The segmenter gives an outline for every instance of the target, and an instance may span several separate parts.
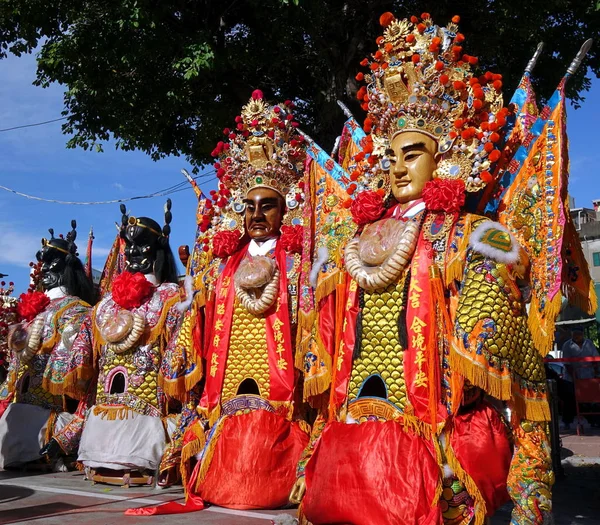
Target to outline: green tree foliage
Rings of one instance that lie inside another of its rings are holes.
[[[377,20],[382,11],[393,11],[398,18],[429,11],[437,23],[445,25],[454,14],[461,15],[461,31],[467,36],[465,51],[480,58],[481,67],[503,73],[506,96],[509,98],[538,42],[546,41],[546,49],[534,73],[541,99],[550,95],[585,38],[600,36],[600,15],[595,0],[407,0],[401,1],[353,0],[2,0],[0,7],[0,55],[29,53],[40,46],[36,84],[44,87],[57,82],[66,87],[64,115],[69,116],[62,130],[70,137],[68,146],[98,147],[112,135],[121,149],[141,149],[156,159],[169,154],[183,154],[195,165],[210,161],[210,151],[255,88],[261,88],[270,99],[296,99],[301,126],[326,148],[331,146],[344,118],[334,102],[339,98],[348,104],[360,119],[363,114],[352,98],[358,87],[355,78],[360,60],[375,49],[374,39],[382,32]],[[569,84],[569,95],[576,105],[590,85],[590,76],[600,74],[600,54],[596,45],[589,54],[585,65]]]

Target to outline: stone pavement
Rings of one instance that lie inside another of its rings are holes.
[[[82,472],[49,473],[43,474],[11,472],[0,472],[0,525],[17,524],[70,525],[111,525],[117,523],[121,525],[156,525],[176,522],[180,525],[194,524],[221,525],[269,525],[272,519],[285,514],[294,516],[295,510],[263,511],[240,511],[211,507],[196,513],[171,516],[132,517],[122,514],[125,509],[159,504],[166,501],[184,501],[181,487],[164,490],[148,487],[124,488],[93,484],[84,480]]]
[[[163,490],[148,487],[127,489],[102,485],[94,485],[84,480],[82,472],[52,473],[42,474],[0,471],[0,525],[17,524],[69,525],[101,525],[105,524],[134,525],[139,524],[156,525],[176,522],[180,525],[194,524],[223,525],[268,525],[274,519],[283,515],[295,515],[295,510],[265,511],[238,511],[211,507],[201,512],[174,516],[128,517],[123,515],[123,509],[160,504],[165,501],[183,500],[181,487]],[[561,433],[564,477],[558,477],[554,490],[554,525],[600,525],[600,429],[592,429],[586,426],[586,434],[578,437],[574,431]],[[491,525],[507,525],[510,520],[510,505],[506,505],[491,519]]]

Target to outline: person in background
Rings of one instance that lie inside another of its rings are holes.
[[[583,366],[575,364],[565,366],[564,379],[566,383],[565,394],[563,397],[564,408],[563,409],[563,418],[564,428],[568,431],[576,413],[576,402],[574,384],[574,379],[590,379],[594,377],[595,367],[587,365]],[[562,345],[562,358],[575,358],[598,357],[599,353],[593,342],[588,338],[586,338],[584,332],[579,328],[575,328],[571,333],[571,337]],[[598,425],[599,419],[597,416],[587,416],[586,418],[592,426]]]

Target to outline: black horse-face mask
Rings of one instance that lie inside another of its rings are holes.
[[[160,227],[156,222],[151,219],[145,218],[134,219],[132,216],[124,231],[126,266],[128,272],[133,273],[152,274],[155,270],[155,264],[159,247]]]
[[[49,245],[45,245],[36,255],[36,259],[41,263],[41,283],[45,292],[63,285],[63,278],[66,267],[66,259],[68,252],[64,252],[59,248]],[[66,245],[67,243],[63,241]]]

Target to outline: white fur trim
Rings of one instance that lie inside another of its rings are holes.
[[[191,275],[186,275],[184,282],[184,287],[186,294],[186,299],[177,303],[176,307],[179,312],[183,312],[187,310],[191,304],[193,299],[193,279]]]
[[[446,464],[444,464],[443,467],[444,477],[445,479],[449,479],[453,477],[454,476],[454,472],[450,466]]]
[[[327,247],[318,247],[317,253],[317,257],[312,266],[309,276],[309,281],[313,289],[317,287],[318,279],[318,275],[321,270],[322,266],[326,263],[329,257],[329,253]]]
[[[491,221],[487,221],[480,225],[470,234],[469,245],[472,249],[481,254],[498,262],[506,264],[516,264],[519,260],[519,254],[520,248],[517,241],[507,228],[498,222]],[[490,230],[499,230],[508,234],[511,241],[511,250],[507,252],[498,249],[482,241],[484,234]]]

